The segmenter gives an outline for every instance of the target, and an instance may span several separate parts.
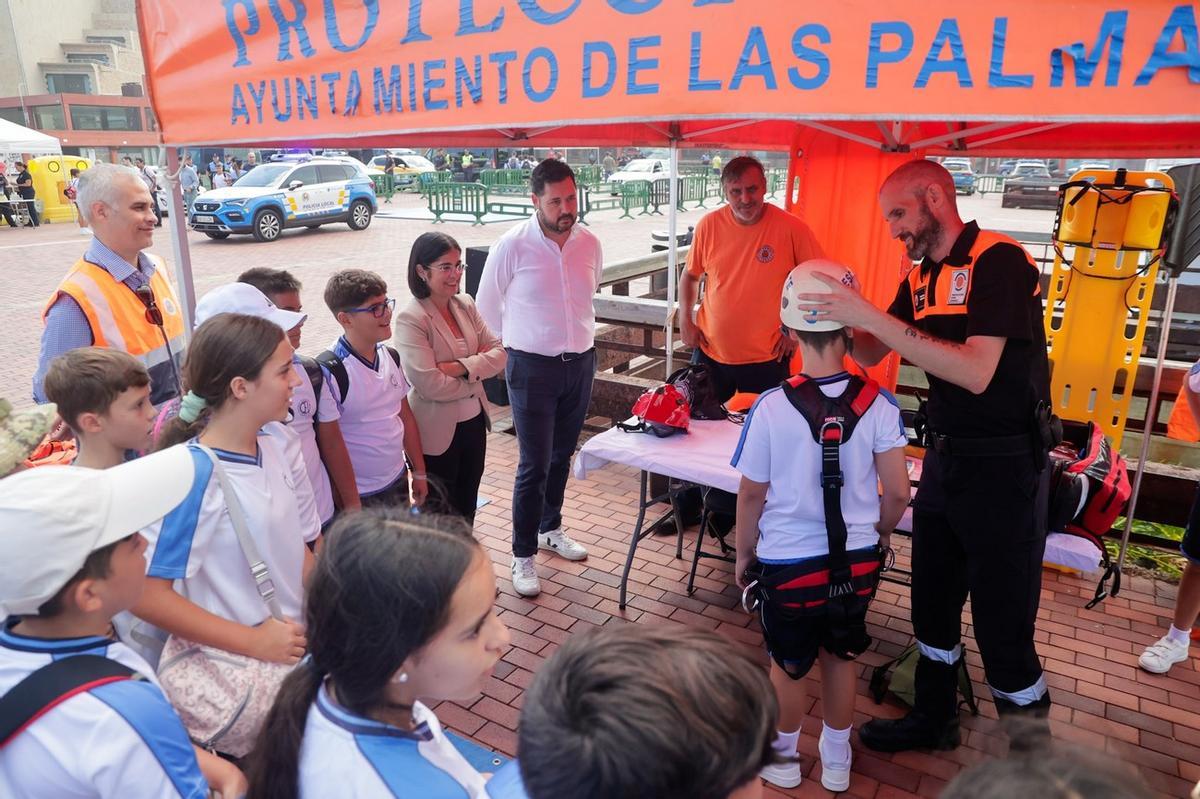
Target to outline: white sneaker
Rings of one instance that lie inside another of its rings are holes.
[[[554,530],[538,534],[538,548],[550,551],[570,561],[580,561],[586,559],[588,554],[586,549],[568,536],[561,527]]]
[[[511,579],[515,590],[519,595],[527,597],[535,596],[540,593],[540,582],[536,571],[533,557],[513,557],[511,567]]]
[[[1176,643],[1168,636],[1164,636],[1145,650],[1139,658],[1138,662],[1140,667],[1148,672],[1156,674],[1166,674],[1174,664],[1187,660],[1189,656],[1189,645]]]
[[[765,766],[760,770],[759,775],[762,779],[778,787],[785,788],[793,788],[801,785],[802,777],[800,763],[795,761],[779,764],[772,764]]]
[[[828,790],[837,793],[846,791],[849,787],[852,758],[848,757],[844,763],[836,763],[825,758],[824,751],[824,736],[822,732],[819,742],[819,751],[821,755],[821,763],[822,767],[821,782],[822,786]]]

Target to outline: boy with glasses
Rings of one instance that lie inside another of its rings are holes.
[[[331,393],[340,410],[342,435],[349,453],[363,507],[407,505],[410,499],[407,459],[413,467],[411,501],[422,505],[428,490],[423,453],[419,432],[407,399],[410,388],[401,369],[399,353],[384,342],[389,340],[395,300],[387,297],[387,284],[377,273],[356,269],[339,271],[329,279],[324,294],[325,302],[343,329],[343,336],[316,358],[327,371]]]

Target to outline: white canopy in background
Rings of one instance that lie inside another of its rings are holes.
[[[0,154],[58,155],[62,153],[60,141],[54,137],[4,119],[0,119]]]

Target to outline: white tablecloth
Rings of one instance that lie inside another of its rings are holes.
[[[692,420],[689,433],[660,438],[648,433],[627,433],[615,427],[595,436],[585,443],[575,458],[573,473],[578,479],[585,479],[589,473],[612,462],[667,476],[736,493],[740,482],[740,474],[730,464],[743,426],[727,421]]]

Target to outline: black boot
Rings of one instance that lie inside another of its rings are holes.
[[[1035,702],[1022,706],[1000,697],[994,697],[997,710],[1010,742],[1010,753],[1028,754],[1045,750],[1053,742],[1048,717],[1051,700],[1048,692]]]
[[[860,730],[860,740],[869,749],[884,752],[896,752],[914,749],[933,749],[948,750],[956,748],[961,743],[957,710],[957,675],[960,664],[949,665],[921,656],[917,664],[914,682],[916,698],[913,710],[900,719],[877,719],[866,723]]]

